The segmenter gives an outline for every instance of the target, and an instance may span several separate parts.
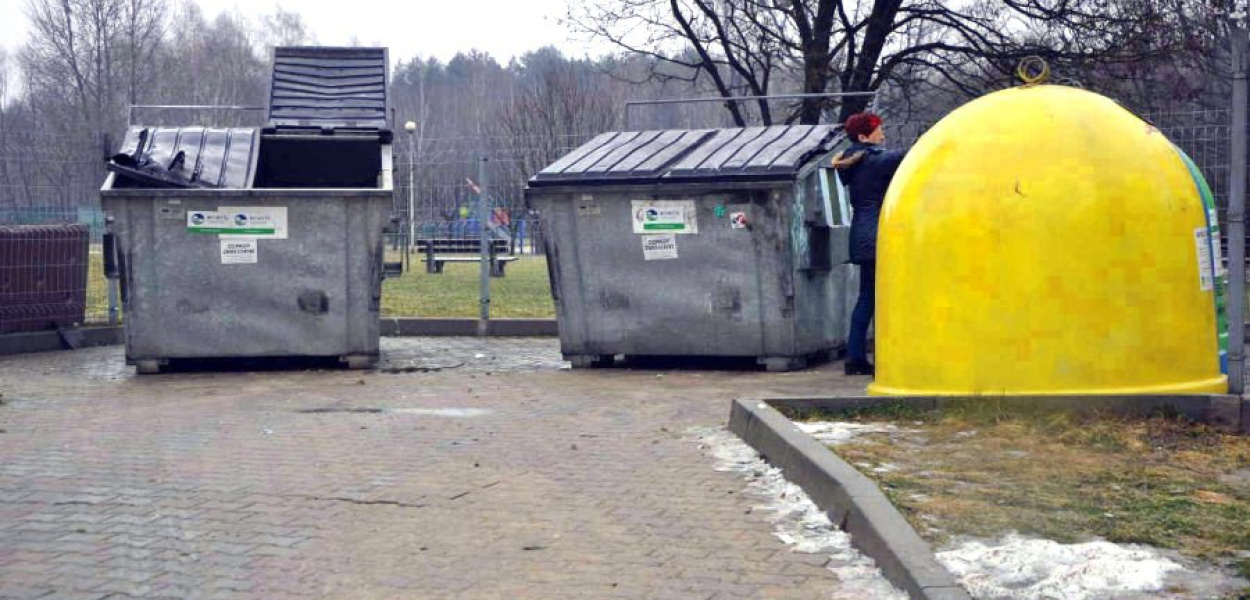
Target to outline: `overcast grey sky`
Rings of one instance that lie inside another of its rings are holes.
[[[419,55],[448,59],[457,52],[475,48],[488,52],[504,63],[514,55],[549,44],[556,46],[575,56],[602,53],[606,48],[589,44],[569,34],[558,22],[565,16],[569,0],[303,0],[275,1],[271,0],[196,0],[209,20],[224,11],[237,12],[252,18],[274,11],[276,7],[300,13],[322,45],[347,45],[354,37],[364,44],[390,47],[392,60]],[[0,0],[0,44],[13,52],[24,42],[27,31],[25,8],[27,0]]]

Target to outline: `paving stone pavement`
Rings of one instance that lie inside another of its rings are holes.
[[[0,598],[90,600],[136,598],[225,599],[387,599],[822,598],[839,584],[819,556],[792,552],[778,540],[735,474],[719,472],[686,432],[695,427],[724,426],[732,397],[861,392],[866,380],[840,376],[840,363],[790,375],[743,371],[618,369],[574,372],[562,366],[555,339],[397,339],[383,340],[387,359],[377,372],[301,371],[186,373],[139,377],[124,366],[121,347],[0,358]]]

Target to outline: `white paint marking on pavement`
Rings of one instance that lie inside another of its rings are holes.
[[[887,581],[873,561],[852,547],[850,536],[833,525],[826,514],[816,506],[802,489],[786,480],[780,470],[761,460],[758,453],[728,431],[699,428],[690,431],[716,460],[716,470],[737,473],[749,478],[748,489],[763,497],[766,503],[754,509],[770,512],[775,535],[797,552],[829,555],[831,560],[827,568],[838,578],[839,584],[829,597],[835,600],[906,600],[907,596]]]
[[[1169,599],[1221,597],[1221,593],[1238,590],[1245,582],[1213,572],[1190,570],[1150,546],[1124,545],[1101,541],[1065,545],[1051,540],[1025,538],[1011,533],[996,543],[979,540],[964,540],[936,554],[937,558],[977,600],[1100,600],[1112,598]]]
[[[422,408],[396,408],[394,409],[388,409],[387,412],[403,414],[410,414],[424,416],[458,418],[467,418],[485,416],[493,413],[491,409],[469,408],[440,408],[436,409]]]

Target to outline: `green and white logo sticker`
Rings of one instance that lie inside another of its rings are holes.
[[[191,210],[187,212],[187,230],[193,233],[208,234],[254,235],[274,235],[277,231],[277,225],[272,215],[254,214],[246,212],[206,211]]]
[[[653,233],[697,234],[697,213],[694,201],[669,201],[658,200],[654,201],[632,201],[633,225],[633,231],[640,234]]]

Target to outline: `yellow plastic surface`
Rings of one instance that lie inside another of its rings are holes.
[[[886,197],[879,230],[876,349],[877,379],[868,392],[883,395],[984,395],[1225,393],[1228,381],[1219,369],[1213,291],[1201,289],[1196,231],[1207,227],[1198,188],[1174,147],[1162,134],[1106,97],[1075,88],[1045,85],[1010,89],[984,96],[951,113],[918,141],[901,166]]]

